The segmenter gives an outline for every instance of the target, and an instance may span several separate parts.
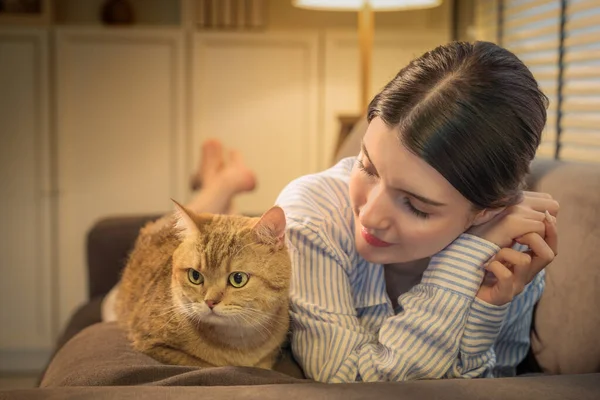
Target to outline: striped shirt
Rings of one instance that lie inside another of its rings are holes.
[[[540,273],[511,303],[501,306],[490,305],[476,298],[484,273],[483,264],[499,250],[497,246],[473,235],[463,234],[442,251],[433,256],[419,283],[398,297],[399,307],[394,311],[386,290],[383,265],[366,262],[356,251],[354,239],[354,218],[349,199],[348,182],[355,157],[342,160],[330,170],[296,179],[284,189],[276,201],[286,212],[288,242],[293,268],[291,290],[292,350],[308,378],[323,382],[383,381],[463,377],[485,377],[515,375],[516,366],[525,356],[529,348],[529,338],[533,307],[541,295],[544,285],[544,274]]]

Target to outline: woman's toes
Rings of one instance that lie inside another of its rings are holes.
[[[223,174],[222,178],[229,185],[232,192],[237,193],[245,192],[254,190],[257,183],[255,173],[246,165],[240,152],[236,150],[230,150],[230,158],[228,163],[221,174]]]
[[[194,191],[205,185],[209,185],[214,181],[215,177],[223,168],[225,164],[223,153],[223,144],[217,139],[207,139],[202,144],[200,161],[197,169],[193,175],[191,184]]]

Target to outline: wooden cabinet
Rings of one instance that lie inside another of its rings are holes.
[[[49,353],[53,331],[56,327],[52,318],[54,307],[53,297],[57,282],[53,269],[54,250],[53,243],[53,202],[55,191],[52,179],[49,106],[48,53],[48,33],[42,29],[0,29],[0,183],[2,190],[0,202],[0,369],[27,369],[30,363],[42,365]]]
[[[190,169],[182,155],[185,149],[183,52],[183,34],[178,30],[107,30],[92,28],[60,28],[55,36],[56,56],[56,156],[59,193],[57,212],[57,268],[61,289],[58,295],[58,318],[61,325],[66,322],[74,309],[86,298],[85,253],[86,233],[95,221],[108,215],[149,213],[170,210],[170,197],[182,199],[187,196],[187,174]]]

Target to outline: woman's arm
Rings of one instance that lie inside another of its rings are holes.
[[[444,377],[457,360],[461,338],[470,309],[483,277],[482,266],[499,248],[472,235],[462,235],[446,249],[433,257],[421,283],[398,298],[404,311],[390,317],[387,303],[361,310],[355,310],[350,277],[352,262],[341,248],[340,239],[346,233],[337,231],[336,224],[324,223],[320,226],[307,226],[299,222],[289,221],[289,235],[293,268],[291,303],[293,326],[292,348],[307,377],[323,382],[380,381],[395,381]],[[371,285],[379,285],[384,276],[382,272],[379,277],[372,277]],[[382,321],[378,333],[373,333],[368,327]]]
[[[525,356],[529,348],[533,308],[541,296],[544,288],[544,269],[555,257],[558,246],[558,236],[555,219],[546,212],[544,238],[531,232],[517,238],[513,248],[503,248],[486,267],[495,275],[493,279],[484,281],[471,308],[460,349],[460,356],[447,377],[464,376],[513,376],[516,372],[516,366]],[[546,203],[554,201],[550,198]]]
[[[453,367],[448,373],[446,377],[499,377],[514,376],[516,372],[516,367],[525,357],[530,347],[530,333],[533,310],[543,291],[545,271],[541,271],[531,283],[527,285],[522,293],[515,297],[511,303],[500,306],[492,305],[476,298],[472,306],[468,317],[460,347],[460,355]]]

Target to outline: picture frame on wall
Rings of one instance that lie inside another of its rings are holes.
[[[51,6],[51,0],[0,0],[0,25],[42,25],[50,22]]]

